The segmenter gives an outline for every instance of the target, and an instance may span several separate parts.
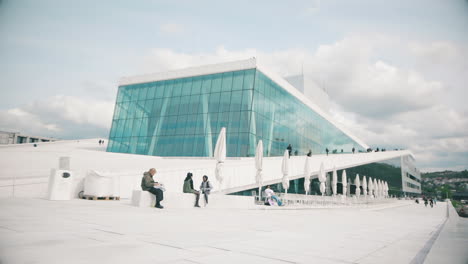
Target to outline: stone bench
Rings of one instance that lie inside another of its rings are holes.
[[[229,208],[246,209],[255,208],[254,197],[248,196],[240,196],[217,194],[213,194],[209,196],[209,201],[208,208]],[[195,201],[195,194],[186,193],[164,192],[164,200],[160,203],[167,208],[193,208]],[[151,207],[155,205],[155,196],[147,191],[137,190],[132,191],[132,205],[139,207]],[[203,196],[201,194],[199,204],[202,208],[205,205]]]
[[[194,206],[195,200],[195,195],[188,193],[182,193],[164,192],[164,198],[161,204],[166,207],[175,208],[189,208]],[[156,203],[154,195],[147,191],[137,190],[133,190],[132,195],[132,205],[139,207],[154,207],[155,203]]]

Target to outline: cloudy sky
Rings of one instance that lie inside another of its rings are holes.
[[[305,74],[325,87],[333,101],[332,115],[372,147],[409,148],[415,153],[418,165],[424,171],[447,169],[468,169],[468,0],[386,1],[382,0],[344,1],[240,1],[96,1],[0,0],[0,129],[68,139],[74,138],[107,137],[111,121],[118,80],[123,76],[161,71],[203,64],[255,57],[275,71],[284,75],[300,73],[303,64]]]

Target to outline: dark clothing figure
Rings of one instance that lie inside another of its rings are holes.
[[[195,194],[196,198],[195,205],[193,206],[197,207],[201,207],[199,205],[199,202],[200,192],[194,189],[193,185],[193,181],[192,178],[193,174],[189,172],[186,177],[184,181],[183,190],[184,193],[191,193]]]
[[[341,153],[343,153],[343,149],[341,149]]]
[[[352,151],[353,155],[355,152],[355,148],[353,146]]]
[[[100,146],[102,142],[102,141],[103,140],[99,140],[98,142]]]
[[[428,203],[428,201],[425,197],[424,200],[425,207],[427,207]]]
[[[297,149],[294,153],[295,156],[298,156],[298,151]]]
[[[312,153],[312,151],[310,149],[309,152],[307,154],[308,157],[311,157]]]
[[[428,201],[430,201],[430,205],[432,209],[434,204],[434,203],[432,198]]]
[[[328,157],[329,150],[330,149],[326,148],[326,154]]]
[[[144,172],[143,177],[141,182],[141,186],[142,190],[147,191],[155,195],[156,201],[155,207],[158,208],[162,209],[163,208],[160,203],[163,199],[163,191],[159,188],[155,188],[155,184],[158,183],[154,181],[153,176],[155,172],[155,169],[153,173],[152,174],[152,170],[151,170],[147,172]]]
[[[289,158],[291,156],[292,152],[292,147],[290,143],[287,148],[289,154]]]

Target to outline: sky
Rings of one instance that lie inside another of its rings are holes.
[[[380,0],[340,1],[188,1],[120,1],[0,0],[0,130],[13,131],[66,139],[100,137],[107,138],[110,128],[118,82],[121,77],[255,57],[263,64],[282,75],[304,74],[324,87],[332,100],[331,115],[371,147],[409,149],[415,154],[417,165],[423,171],[468,169],[468,0],[441,0],[387,1]]]

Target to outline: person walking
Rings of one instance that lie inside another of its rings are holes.
[[[159,203],[163,200],[163,194],[164,188],[163,184],[154,181],[153,177],[156,173],[156,168],[152,168],[148,171],[143,173],[143,177],[141,183],[141,187],[143,191],[147,191],[155,195],[156,201],[155,207],[161,209],[165,208]]]
[[[193,181],[192,176],[194,175],[190,172],[188,172],[186,177],[184,181],[183,190],[184,193],[191,193],[195,194],[196,198],[195,204],[194,207],[200,207],[199,204],[199,202],[200,192],[194,189],[193,185]]]
[[[312,152],[309,148],[309,152],[307,154],[308,157],[311,157],[312,153]]]
[[[353,146],[352,151],[353,155],[355,152],[355,148]]]
[[[329,153],[329,149],[327,147],[326,149],[326,155],[328,156]]]
[[[433,198],[430,198],[429,200],[431,208],[433,208],[434,202],[433,203]]]
[[[426,208],[428,204],[428,199],[425,197],[424,198],[424,202]]]
[[[289,155],[289,159],[291,157],[292,151],[292,147],[290,143],[287,148]]]
[[[205,207],[208,203],[208,196],[213,187],[212,186],[210,182],[208,180],[208,176],[204,175],[203,178],[203,180],[200,186],[200,190],[202,193],[204,197],[205,203]]]

